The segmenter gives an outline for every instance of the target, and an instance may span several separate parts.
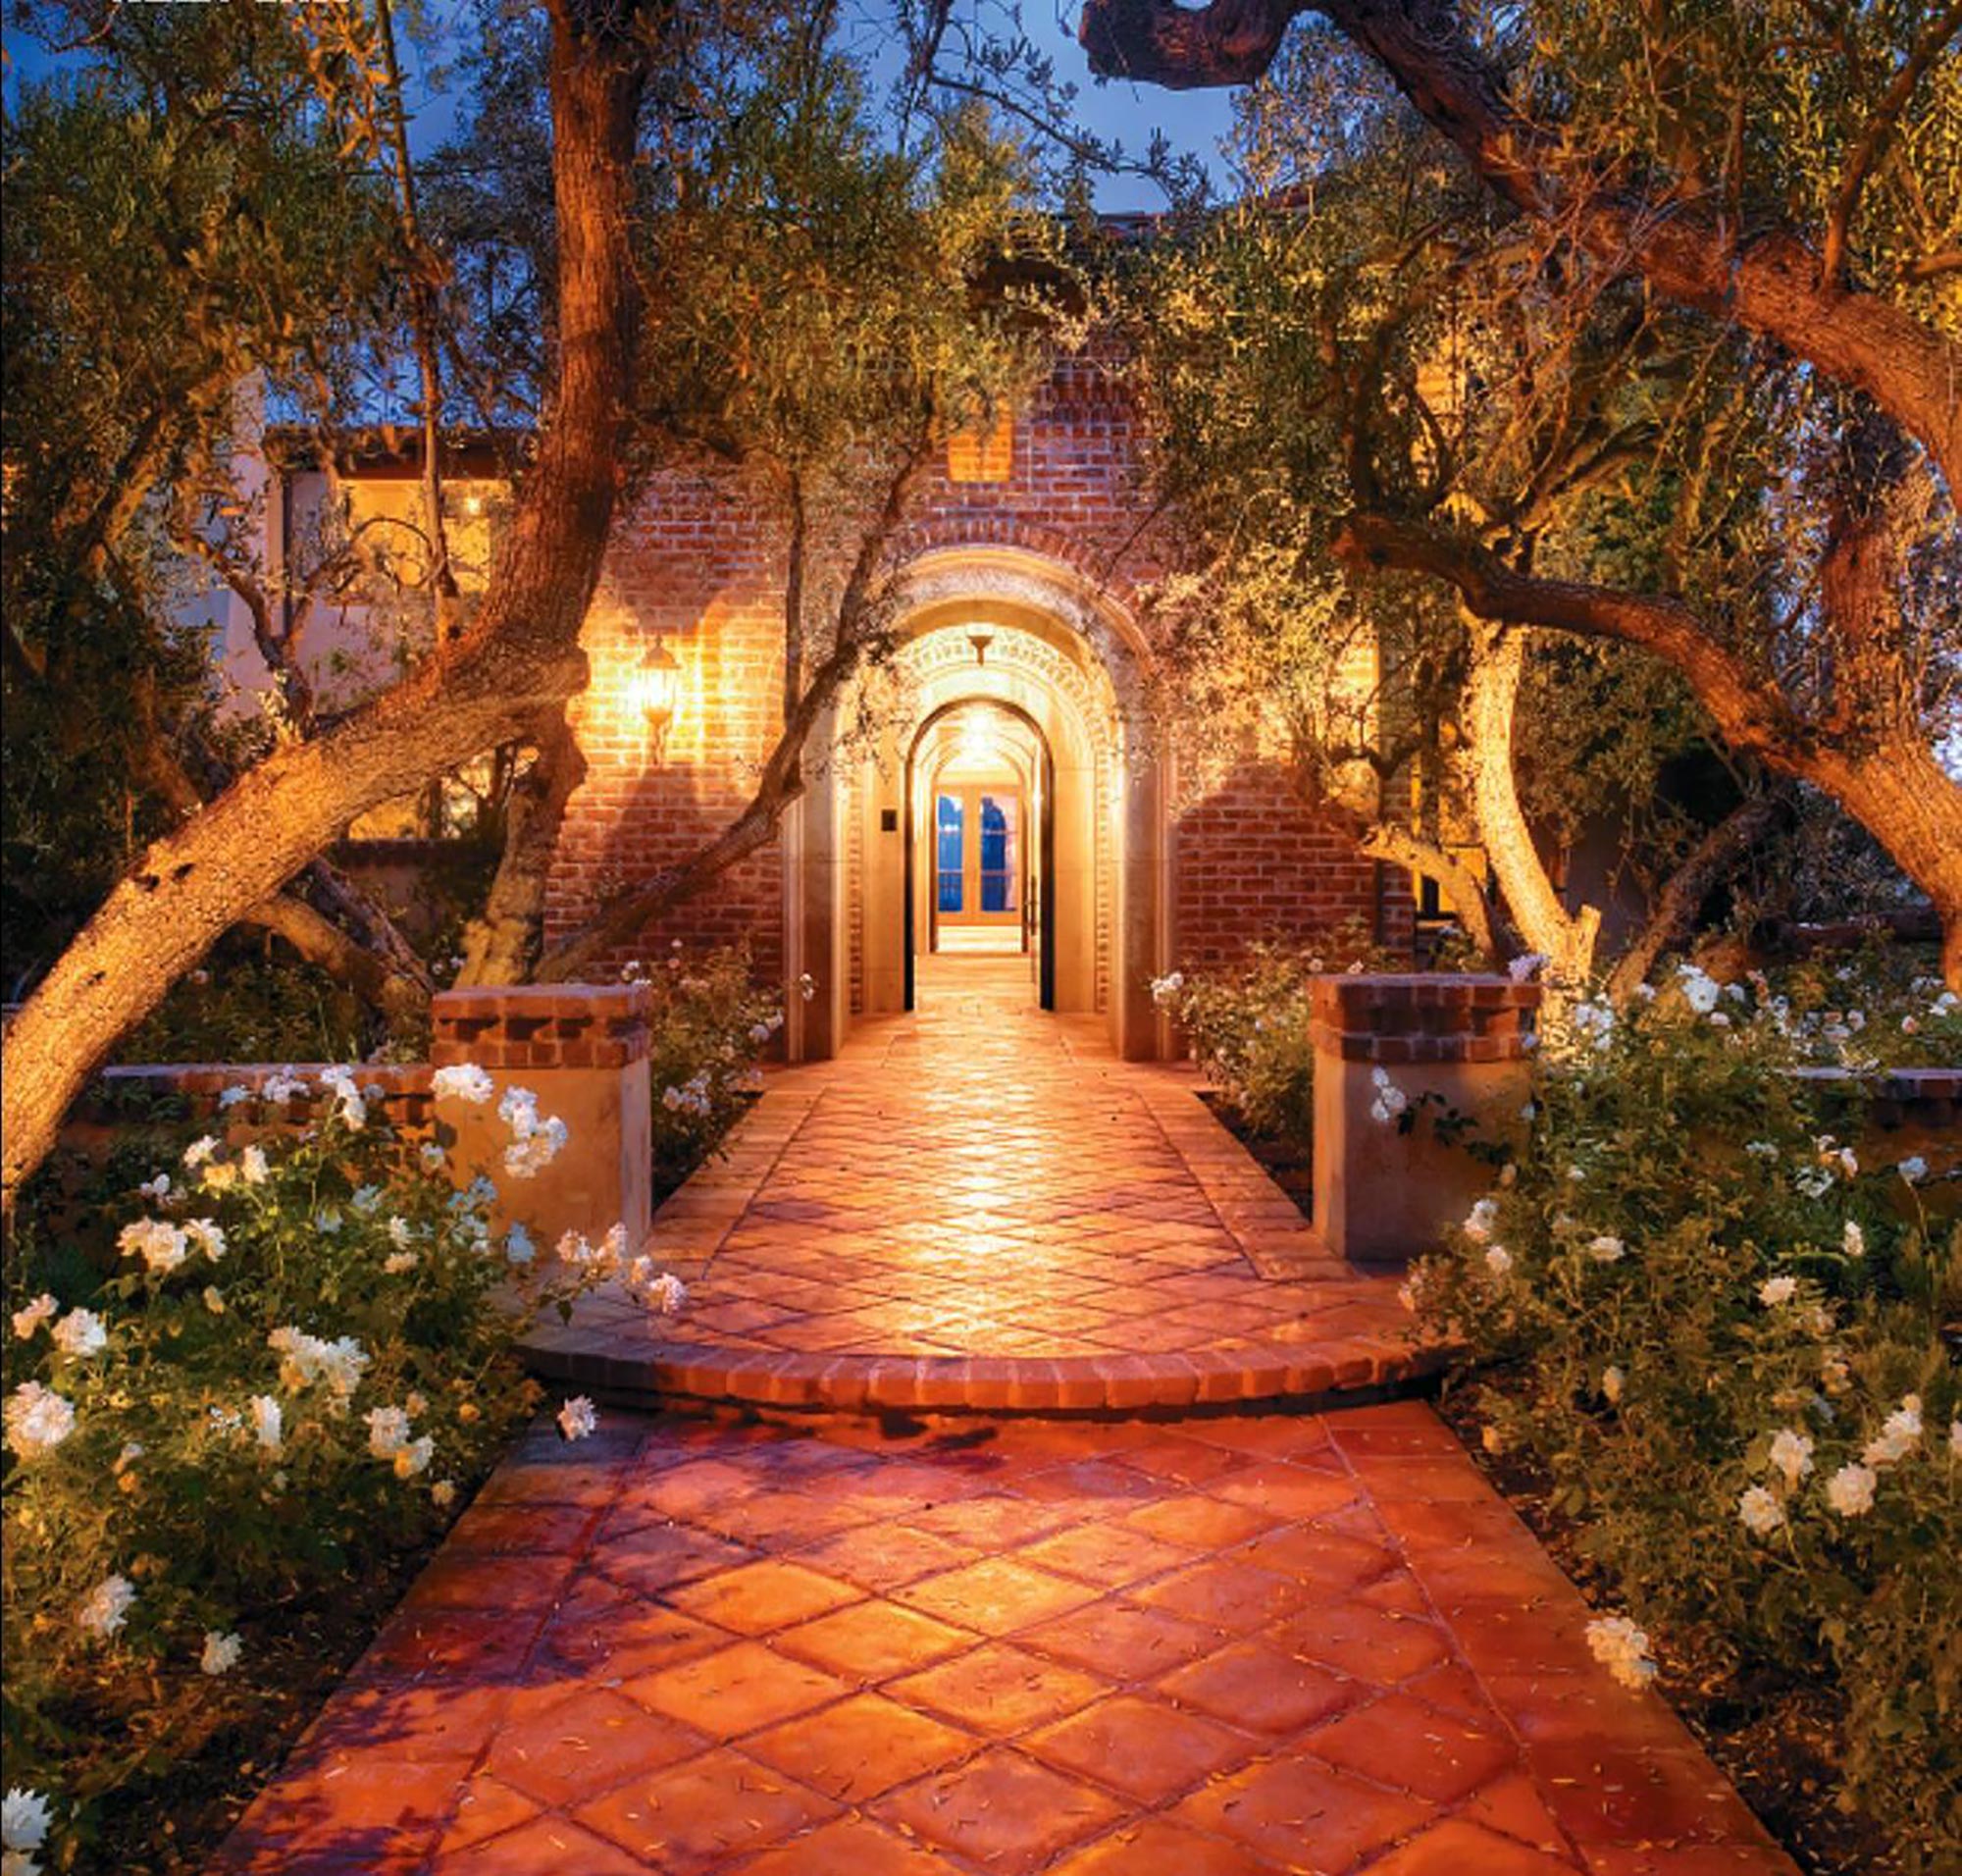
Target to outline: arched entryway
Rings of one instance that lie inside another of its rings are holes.
[[[1036,994],[1059,1014],[1103,1016],[1114,1048],[1131,1059],[1154,1057],[1162,1035],[1149,985],[1166,965],[1162,771],[1154,750],[1134,629],[1110,600],[1067,567],[1015,548],[976,547],[926,554],[908,570],[897,615],[898,650],[859,680],[824,731],[828,754],[787,831],[790,973],[809,972],[815,995],[793,1015],[793,1059],[832,1054],[853,1023],[913,1008],[921,958],[946,956],[948,924],[926,899],[929,875],[942,871],[921,849],[941,807],[924,792],[955,753],[962,725],[996,723],[1009,760],[996,772],[998,821],[1007,822],[1011,792],[1022,845],[1017,860]],[[962,901],[1003,864],[984,868],[961,828]],[[984,777],[970,772],[958,793],[960,815],[986,814]]]
[[[1030,989],[1041,1009],[1056,1009],[1057,921],[1050,907],[1057,871],[1057,782],[1054,756],[1038,721],[1011,702],[971,698],[943,704],[919,726],[908,749],[904,786],[906,879],[904,894],[904,1008],[918,1004],[918,961],[924,956],[1024,960]]]

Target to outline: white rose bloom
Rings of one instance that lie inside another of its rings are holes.
[[[1926,1160],[1920,1156],[1911,1156],[1899,1162],[1896,1169],[1901,1177],[1910,1184],[1917,1184],[1927,1177],[1928,1166]]]
[[[181,1265],[188,1254],[185,1232],[164,1220],[140,1220],[125,1225],[119,1234],[118,1247],[124,1254],[139,1256],[153,1275],[165,1275]]]
[[[183,1234],[187,1242],[195,1245],[212,1262],[221,1261],[226,1254],[227,1242],[223,1228],[210,1219],[200,1219],[187,1222],[183,1227]]]
[[[1788,1302],[1795,1296],[1797,1288],[1796,1279],[1788,1276],[1778,1276],[1767,1278],[1759,1287],[1758,1294],[1760,1302],[1769,1308]]]
[[[1649,1654],[1649,1637],[1626,1617],[1615,1616],[1590,1620],[1585,1633],[1592,1653],[1622,1685],[1638,1691],[1648,1686],[1656,1677],[1657,1665]]]
[[[113,1574],[95,1587],[77,1609],[77,1621],[83,1630],[98,1639],[109,1639],[124,1627],[129,1609],[136,1599],[136,1592],[132,1585],[121,1574]]]
[[[185,1150],[182,1157],[182,1164],[186,1170],[194,1170],[211,1160],[221,1144],[216,1136],[205,1135],[192,1142]]]
[[[1744,1491],[1738,1503],[1738,1516],[1741,1523],[1756,1536],[1766,1536],[1785,1523],[1784,1512],[1774,1494],[1763,1486],[1752,1486]]]
[[[406,1445],[410,1437],[410,1422],[408,1414],[400,1407],[385,1406],[370,1410],[366,1417],[369,1433],[369,1450],[375,1457],[391,1458]]]
[[[86,1309],[78,1308],[66,1315],[53,1329],[53,1339],[64,1353],[74,1358],[82,1358],[101,1352],[107,1345],[106,1329],[100,1317]]]
[[[1625,1255],[1626,1247],[1624,1241],[1617,1236],[1602,1234],[1592,1238],[1586,1246],[1587,1255],[1596,1261],[1607,1263],[1619,1261]]]
[[[1464,1234],[1474,1242],[1482,1243],[1488,1240],[1499,1210],[1497,1201],[1488,1196],[1477,1200],[1461,1226]]]
[[[242,1638],[236,1634],[225,1634],[210,1630],[205,1636],[200,1661],[200,1669],[206,1676],[216,1677],[223,1676],[236,1665],[242,1653]]]
[[[6,1400],[3,1412],[6,1444],[22,1461],[32,1461],[57,1448],[74,1431],[77,1413],[72,1402],[32,1379],[22,1383]]]
[[[1626,1381],[1625,1371],[1618,1366],[1610,1366],[1603,1371],[1601,1385],[1602,1396],[1612,1405],[1619,1404],[1625,1390]]]
[[[1856,1222],[1849,1220],[1844,1223],[1842,1233],[1842,1249],[1847,1256],[1858,1259],[1864,1257],[1866,1249],[1863,1229]]]
[[[574,1441],[590,1435],[595,1431],[597,1423],[596,1411],[591,1399],[582,1395],[566,1399],[555,1419],[566,1441]]]
[[[8,1790],[0,1806],[0,1845],[10,1851],[27,1852],[42,1848],[53,1825],[53,1818],[49,1800],[37,1791],[17,1787]]]
[[[424,1435],[406,1442],[393,1453],[393,1468],[397,1479],[407,1480],[424,1472],[432,1462],[434,1451],[434,1437]]]
[[[1870,1467],[1882,1467],[1896,1463],[1903,1458],[1919,1443],[1924,1430],[1921,1412],[1922,1403],[1919,1395],[1908,1395],[1902,1404],[1884,1424],[1881,1435],[1869,1443],[1862,1455],[1863,1462]]]
[[[1513,1259],[1509,1251],[1502,1245],[1494,1244],[1488,1248],[1484,1254],[1485,1265],[1494,1276],[1504,1277],[1513,1270]]]
[[[247,1145],[240,1155],[240,1172],[246,1182],[252,1185],[262,1184],[269,1177],[270,1172],[267,1157],[262,1149],[256,1145]]]
[[[268,1395],[255,1395],[247,1402],[255,1437],[260,1447],[275,1456],[283,1450],[283,1407],[277,1399]]]
[[[1865,1465],[1848,1464],[1836,1471],[1827,1485],[1827,1497],[1832,1509],[1842,1517],[1860,1516],[1869,1511],[1874,1503],[1878,1475]]]
[[[437,1068],[432,1077],[432,1090],[437,1097],[460,1099],[473,1105],[487,1104],[495,1091],[494,1080],[488,1070],[476,1064],[461,1064]]]
[[[1792,1429],[1782,1429],[1774,1436],[1769,1449],[1770,1464],[1784,1478],[1787,1485],[1796,1485],[1801,1479],[1812,1470],[1814,1443],[1811,1438]]]
[[[43,1325],[56,1315],[59,1307],[57,1300],[51,1293],[43,1292],[26,1307],[13,1313],[11,1320],[13,1333],[18,1339],[30,1339]]]

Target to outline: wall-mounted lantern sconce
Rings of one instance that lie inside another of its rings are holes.
[[[676,717],[680,692],[681,665],[658,635],[644,654],[634,679],[634,702],[647,727],[654,757],[658,760]]]

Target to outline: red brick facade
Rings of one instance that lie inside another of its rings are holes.
[[[569,810],[550,886],[549,936],[575,930],[608,889],[685,857],[742,808],[780,721],[783,532],[774,506],[735,475],[669,471],[656,478],[619,528],[586,638],[594,677],[574,723],[590,769]],[[898,559],[951,548],[1010,547],[1071,571],[1124,610],[1156,572],[1155,536],[1140,486],[1139,439],[1123,394],[1093,359],[1066,360],[1013,424],[1011,473],[1002,482],[953,483],[943,471],[918,497]],[[1274,771],[1250,763],[1165,827],[1173,935],[1160,966],[1226,958],[1252,938],[1294,935],[1357,917],[1380,929],[1385,905],[1407,932],[1406,890],[1380,891],[1376,871],[1338,833],[1305,813]],[[774,843],[611,963],[657,956],[677,937],[692,945],[747,941],[764,978],[786,970],[782,845]],[[657,631],[683,663],[682,704],[658,760],[626,697],[632,674]],[[860,910],[846,907],[846,930],[856,930]]]

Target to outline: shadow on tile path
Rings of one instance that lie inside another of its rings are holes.
[[[501,1468],[219,1861],[223,1873],[430,1872],[432,1876],[1242,1876],[1366,1870],[1372,1876],[1789,1876],[1789,1865],[1657,1697],[1621,1689],[1589,1657],[1582,1603],[1424,1406],[1411,1402],[1343,1411],[1147,1422],[949,1421],[897,1437],[844,1415],[794,1426],[609,1411],[594,1438],[566,1447],[543,1422]]]

